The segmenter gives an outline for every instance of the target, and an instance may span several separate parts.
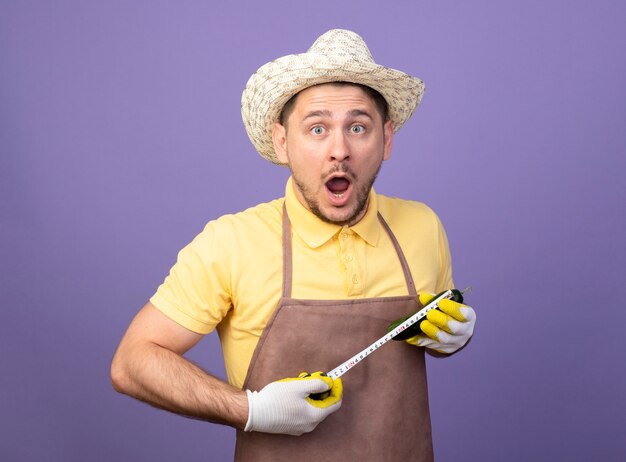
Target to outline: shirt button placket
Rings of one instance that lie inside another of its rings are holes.
[[[341,240],[340,244],[345,267],[347,273],[349,290],[347,291],[351,295],[356,295],[361,292],[360,283],[360,279],[357,262],[355,259],[355,237],[352,231],[348,228],[344,228],[342,231],[340,236]]]

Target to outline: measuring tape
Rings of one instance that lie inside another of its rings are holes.
[[[328,376],[334,379],[338,378],[390,340],[426,316],[429,311],[438,308],[440,300],[449,299],[454,296],[453,290],[447,290],[419,311],[382,337],[334,369],[327,373]]]

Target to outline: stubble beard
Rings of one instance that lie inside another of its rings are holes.
[[[364,211],[368,204],[369,193],[373,185],[382,166],[382,161],[374,173],[360,188],[355,190],[356,200],[356,204],[351,214],[345,220],[333,220],[322,211],[313,191],[310,190],[294,173],[290,166],[292,178],[294,182],[300,191],[306,203],[307,208],[317,217],[324,222],[341,226],[348,225],[353,225],[354,220]],[[343,162],[321,176],[322,188],[325,188],[323,182],[330,174],[341,171],[350,175],[352,180],[352,184],[356,186],[357,177]]]

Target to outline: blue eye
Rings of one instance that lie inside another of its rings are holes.
[[[359,134],[357,133],[362,133],[365,129],[362,125],[356,125],[352,127],[351,128],[352,133]]]
[[[320,135],[324,133],[324,128],[319,126],[312,128],[312,133],[316,135]]]

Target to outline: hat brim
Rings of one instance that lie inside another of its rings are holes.
[[[371,62],[349,63],[343,66],[331,60],[325,55],[311,52],[294,55],[289,55],[267,63],[251,76],[242,95],[242,116],[247,133],[256,150],[265,158],[274,164],[283,165],[276,157],[272,140],[272,131],[284,106],[294,95],[311,86],[333,82],[347,82],[365,85],[379,92],[388,103],[389,115],[396,133],[411,116],[419,104],[425,88],[423,81],[400,71]]]

